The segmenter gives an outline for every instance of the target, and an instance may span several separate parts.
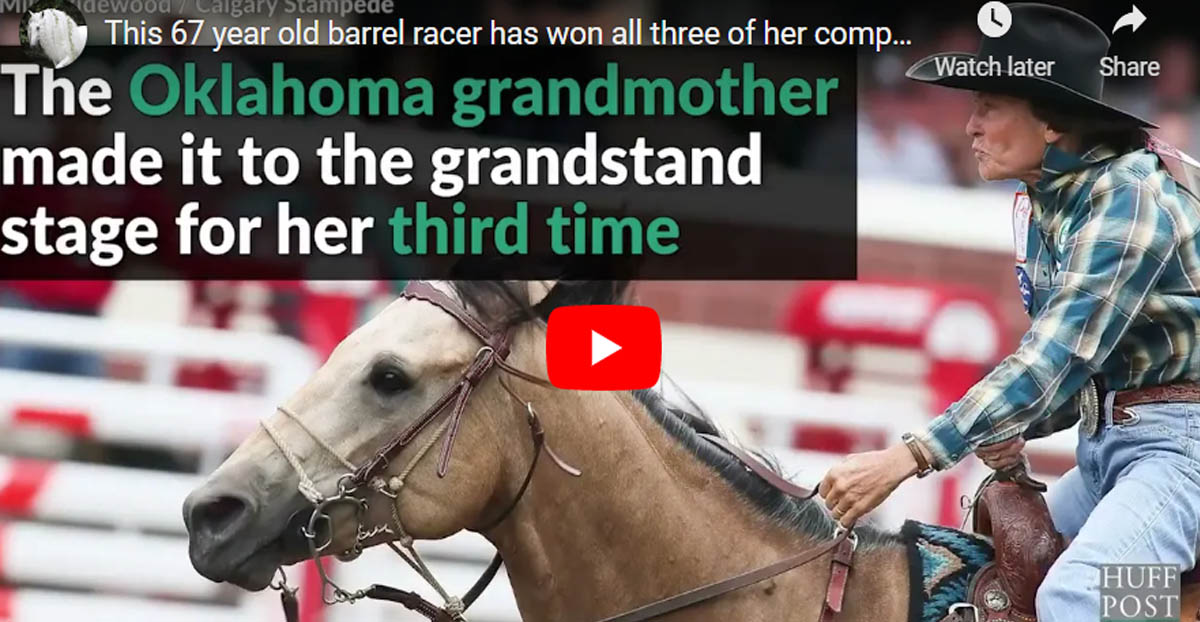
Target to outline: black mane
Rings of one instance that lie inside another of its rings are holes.
[[[450,281],[450,283],[462,302],[480,314],[493,325],[515,325],[530,320],[546,320],[553,309],[561,306],[599,304],[621,304],[626,301],[629,281],[559,281],[545,298],[536,305],[530,306],[527,301],[527,283],[522,281],[470,281]]]
[[[819,502],[796,499],[781,492],[744,467],[739,461],[702,438],[701,433],[727,438],[711,419],[695,404],[690,402],[684,407],[671,403],[656,389],[633,391],[633,396],[645,407],[650,416],[684,447],[713,469],[760,512],[780,525],[817,539],[832,538],[835,522]],[[538,305],[530,306],[525,299],[525,283],[516,281],[456,281],[450,283],[462,302],[495,324],[517,325],[525,321],[544,321],[557,306],[585,304],[620,304],[628,302],[628,281],[561,281]],[[856,528],[861,546],[871,547],[899,542],[897,536],[867,526]],[[772,469],[783,474],[775,460],[761,452],[756,452]]]

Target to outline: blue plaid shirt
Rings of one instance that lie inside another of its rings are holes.
[[[1025,257],[1018,252],[1017,276],[1032,324],[1016,350],[918,435],[933,455],[938,468],[948,468],[979,447],[1021,435],[1033,439],[1070,426],[1077,422],[1076,395],[1091,376],[1100,375],[1110,391],[1200,378],[1200,219],[1200,201],[1175,183],[1155,154],[1144,149],[1122,154],[1101,146],[1080,156],[1049,146],[1044,156],[1042,177],[1028,194],[1031,203]]]

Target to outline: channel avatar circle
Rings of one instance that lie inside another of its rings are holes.
[[[23,16],[20,25],[19,40],[29,58],[42,65],[58,69],[65,68],[79,58],[85,48],[87,39],[87,25],[83,13],[70,0],[42,0],[29,7]]]

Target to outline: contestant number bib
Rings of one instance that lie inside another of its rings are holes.
[[[1028,237],[1032,207],[1031,199],[1026,192],[1017,192],[1014,199],[1012,215],[1015,259],[1017,263],[1024,263],[1027,259]]]

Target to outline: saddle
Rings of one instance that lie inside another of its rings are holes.
[[[976,500],[973,529],[976,533],[992,538],[996,558],[977,572],[967,588],[968,603],[954,607],[942,622],[1036,622],[1036,591],[1052,565],[1065,548],[1064,538],[1054,528],[1047,505],[1042,494],[1046,489],[1045,485],[1030,478],[1024,466],[1010,471],[998,472],[982,484]]]
[[[974,532],[992,539],[995,558],[976,573],[967,587],[967,602],[953,606],[942,622],[1036,622],[1036,594],[1049,569],[1066,547],[1065,539],[1054,527],[1043,493],[1047,490],[1045,484],[1032,479],[1023,464],[1013,469],[996,472],[982,483],[976,497],[972,527]],[[1185,587],[1200,584],[1200,563],[1196,568],[1181,577],[1181,585]],[[1200,611],[1196,611],[1196,619],[1200,622]]]

